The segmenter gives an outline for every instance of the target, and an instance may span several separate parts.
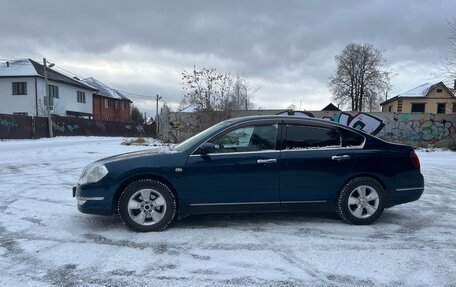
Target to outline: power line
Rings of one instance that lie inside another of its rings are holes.
[[[108,89],[111,90],[120,92],[132,97],[140,98],[144,99],[157,100],[151,95],[146,95],[129,92],[113,88],[104,83],[100,82],[100,83]],[[16,65],[29,65],[29,63],[27,63],[29,59],[12,59],[0,58],[0,61],[8,62],[12,62],[10,63]],[[68,74],[76,77],[81,81],[88,77],[86,77],[76,74],[60,66],[56,65],[53,66],[58,69],[63,71]],[[160,97],[159,101],[165,104],[169,105],[169,103],[161,98]],[[52,62],[52,61],[48,59],[48,62]]]
[[[79,75],[69,71],[59,66],[55,65],[54,67],[55,67],[61,70],[65,71],[65,72],[77,77],[77,78],[81,80],[85,78]]]

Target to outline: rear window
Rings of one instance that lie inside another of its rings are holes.
[[[285,145],[285,149],[289,150],[304,149],[332,148],[341,148],[341,139],[339,133],[334,129],[309,126],[295,125],[287,125],[286,140]]]

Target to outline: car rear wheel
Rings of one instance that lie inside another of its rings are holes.
[[[370,224],[376,220],[383,213],[385,202],[385,191],[382,185],[377,181],[368,177],[360,177],[352,180],[343,187],[338,196],[336,204],[336,211],[340,218],[346,222],[353,224],[360,225]]]
[[[176,201],[174,195],[168,186],[158,181],[148,179],[144,179],[133,182],[125,188],[120,197],[118,204],[118,210],[121,219],[126,226],[135,231],[140,232],[160,231],[164,229],[173,221],[176,210]]]

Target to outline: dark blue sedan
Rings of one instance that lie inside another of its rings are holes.
[[[420,170],[419,160],[412,147],[389,143],[355,129],[327,121],[295,116],[256,116],[233,119],[222,122],[181,143],[167,153],[156,153],[145,151],[123,154],[96,161],[85,168],[78,183],[73,189],[73,195],[77,198],[78,208],[83,213],[110,215],[118,213],[124,224],[133,230],[143,232],[164,230],[175,218],[204,213],[276,211],[299,211],[311,209],[334,209],[343,221],[353,224],[368,224],[374,222],[382,213],[385,208],[419,199],[424,190],[424,180]]]

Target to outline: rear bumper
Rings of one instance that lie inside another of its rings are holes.
[[[406,188],[400,189],[396,189],[396,191],[390,195],[390,207],[401,204],[418,200],[420,198],[424,191],[424,186],[420,187]]]

